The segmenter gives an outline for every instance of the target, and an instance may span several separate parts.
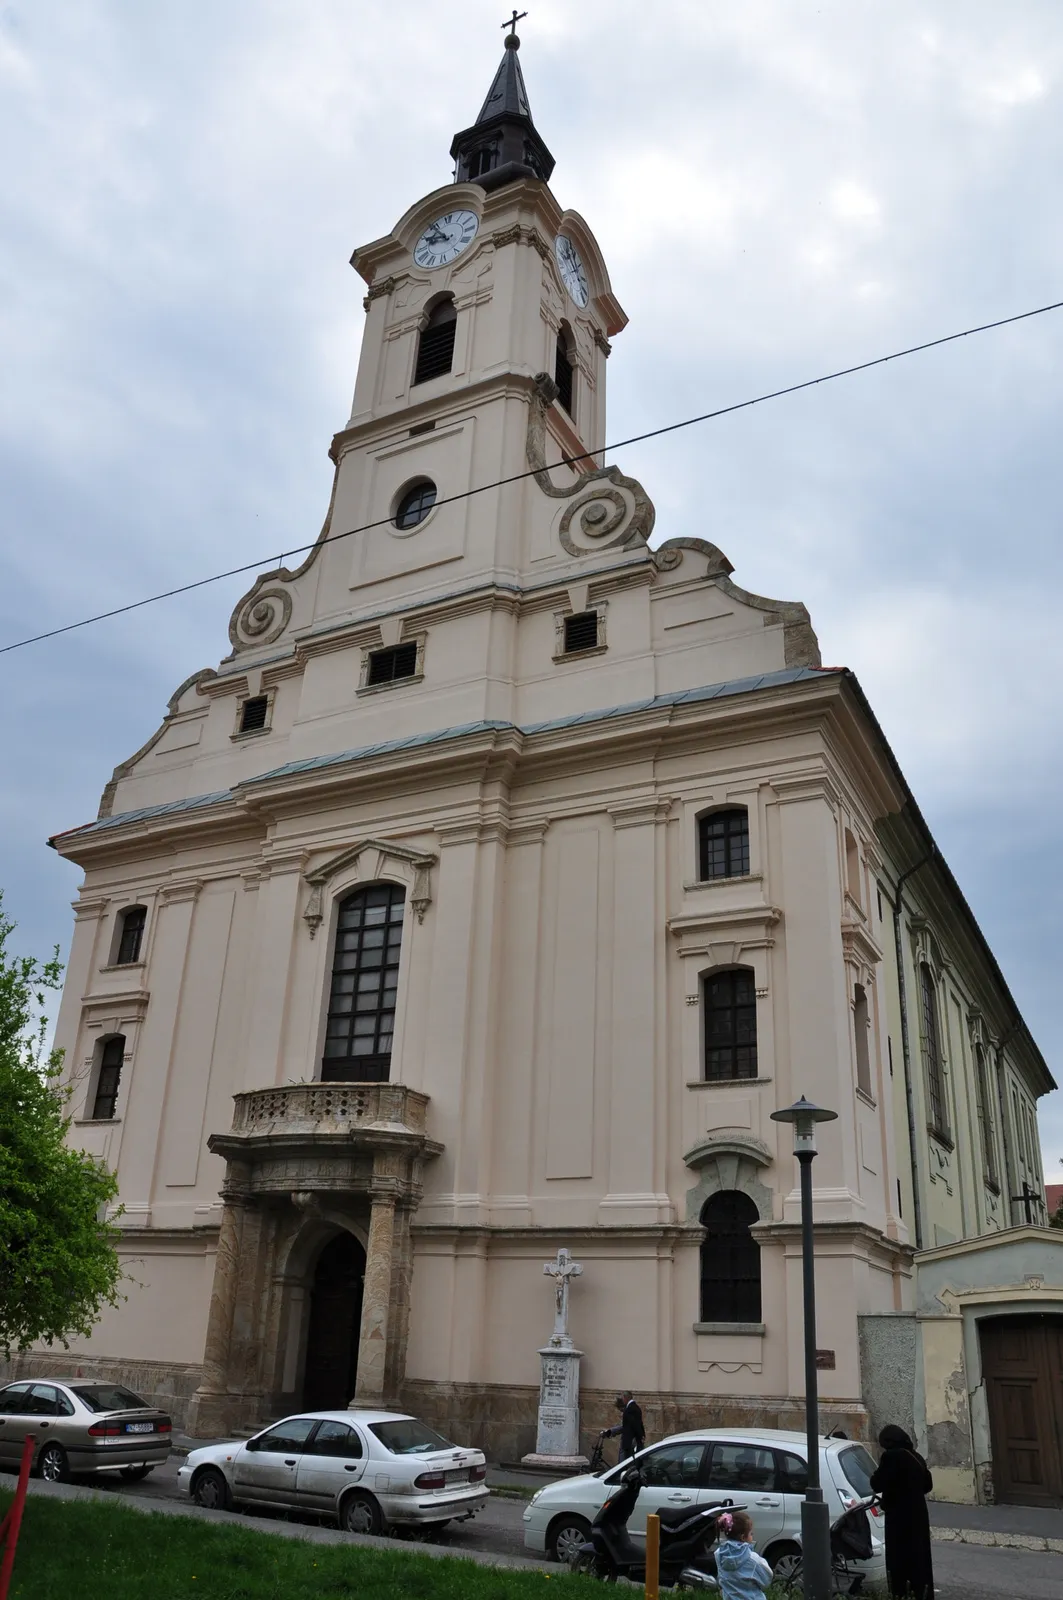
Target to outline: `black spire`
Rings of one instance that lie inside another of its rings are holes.
[[[515,31],[517,16],[515,11],[513,20],[505,25],[512,30],[505,40],[504,54],[475,125],[455,135],[450,152],[456,163],[455,182],[475,181],[487,190],[527,177],[548,181],[554,166],[554,159],[535,128],[525,85],[517,54],[520,43]]]

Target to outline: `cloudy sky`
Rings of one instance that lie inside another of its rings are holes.
[[[327,442],[347,417],[360,337],[362,286],[347,264],[353,246],[384,234],[412,200],[450,178],[449,138],[475,116],[500,55],[502,5],[369,0],[0,0],[0,386],[1,644],[243,561],[274,559],[317,534],[330,490]],[[552,188],[595,228],[630,322],[610,361],[610,437],[615,439],[948,332],[1063,298],[1063,5],[1049,0],[529,0],[521,56],[537,123],[558,160]],[[1063,1077],[1061,793],[1063,746],[1057,710],[1063,635],[1052,594],[1060,574],[1062,311],[626,451],[619,459],[655,496],[659,536],[703,535],[727,551],[743,586],[809,604],[827,662],[855,669],[1051,1065]],[[0,792],[0,877],[25,950],[68,944],[76,870],[43,847],[46,835],[92,818],[109,772],[153,730],[176,683],[227,652],[226,619],[247,581],[236,580],[0,658],[5,781]],[[1063,1094],[1041,1104],[1047,1169],[1063,1158]]]

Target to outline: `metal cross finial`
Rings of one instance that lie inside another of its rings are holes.
[[[525,18],[529,14],[527,12],[519,13],[514,9],[511,18],[500,26],[504,29],[509,27],[511,35],[515,35],[517,23]]]

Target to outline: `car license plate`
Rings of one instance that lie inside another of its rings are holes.
[[[446,1472],[445,1479],[448,1484],[466,1482],[468,1481],[468,1473],[467,1469],[454,1469]]]
[[[155,1425],[150,1422],[140,1422],[125,1425],[127,1433],[149,1433],[155,1431]]]

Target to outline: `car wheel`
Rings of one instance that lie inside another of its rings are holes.
[[[571,1565],[575,1560],[582,1546],[588,1542],[590,1533],[590,1524],[585,1518],[572,1514],[559,1516],[550,1526],[547,1536],[547,1553],[550,1558],[565,1565]]]
[[[384,1521],[378,1502],[370,1495],[361,1491],[355,1491],[348,1495],[341,1508],[341,1526],[347,1531],[354,1534],[379,1536],[383,1531]]]
[[[152,1472],[153,1468],[150,1464],[121,1468],[119,1475],[124,1482],[134,1483],[142,1481]]]
[[[800,1547],[793,1543],[782,1543],[769,1548],[765,1556],[772,1568],[774,1581],[789,1595],[803,1594],[802,1558]]]
[[[231,1498],[228,1484],[222,1472],[215,1468],[205,1468],[196,1478],[193,1485],[192,1496],[196,1504],[204,1509],[227,1510],[231,1508]]]
[[[44,1481],[61,1483],[68,1481],[70,1475],[68,1459],[65,1451],[58,1444],[50,1443],[41,1452],[38,1459],[37,1472]]]

